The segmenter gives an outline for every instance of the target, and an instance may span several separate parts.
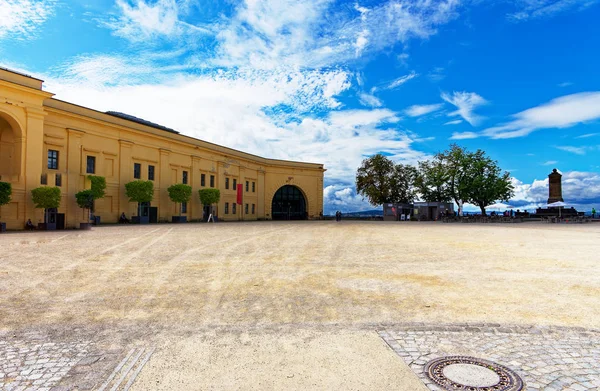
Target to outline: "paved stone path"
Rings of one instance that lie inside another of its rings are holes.
[[[388,344],[414,371],[430,390],[437,391],[442,390],[426,377],[424,370],[425,364],[434,358],[453,355],[472,356],[493,361],[510,368],[520,375],[529,391],[541,391],[572,390],[577,391],[600,390],[600,331],[569,328],[543,328],[515,326],[485,325],[459,325],[439,326],[415,325],[398,326],[380,331],[380,335]]]

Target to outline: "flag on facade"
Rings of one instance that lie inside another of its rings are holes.
[[[243,185],[241,184],[237,184],[237,204],[242,205],[243,201]]]

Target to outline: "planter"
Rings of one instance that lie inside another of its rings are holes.
[[[172,216],[172,223],[186,223],[187,221],[187,216]]]
[[[6,223],[0,222],[0,233],[5,232],[6,232]]]
[[[56,223],[38,223],[38,230],[56,230]]]
[[[100,216],[94,216],[94,218],[92,220],[92,224],[96,226],[101,224],[100,223],[101,219]]]
[[[137,224],[148,224],[149,222],[149,216],[132,216],[131,221],[132,223]]]
[[[80,223],[80,229],[83,230],[91,230],[92,226],[92,224],[88,223]]]

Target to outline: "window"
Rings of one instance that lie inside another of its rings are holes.
[[[245,204],[245,214],[248,214],[249,212],[249,204]]]
[[[227,214],[229,213],[229,204],[227,201],[225,204],[225,209],[224,213]]]
[[[245,191],[248,192],[249,190],[249,181],[246,181],[245,184]]]
[[[141,164],[137,163],[134,163],[134,178],[137,179],[141,179]]]
[[[205,185],[205,174],[201,174],[201,186],[204,187]]]
[[[255,204],[252,204],[252,213],[254,216],[255,212]]]
[[[47,174],[41,174],[40,183],[40,184],[45,185],[47,185]]]
[[[185,202],[184,201],[181,205],[181,212],[182,214],[186,214],[187,212],[187,203]]]
[[[86,173],[93,174],[95,173],[95,168],[96,158],[93,156],[87,156]]]
[[[182,178],[182,183],[184,184],[188,184],[188,173],[187,171],[183,171]]]
[[[57,173],[55,176],[55,186],[60,187],[62,186],[62,177],[60,173]]]
[[[254,194],[255,190],[255,182],[252,182],[252,191]]]
[[[237,180],[235,179],[233,179],[233,189],[236,190],[237,190]]]
[[[225,189],[229,189],[229,178],[226,177],[225,180]]]
[[[236,213],[236,208],[237,204],[236,203],[232,203],[232,214],[236,214],[237,212]]]
[[[215,180],[213,179],[215,179],[214,175],[211,175],[210,178],[210,187],[214,187],[215,185]]]
[[[155,178],[155,167],[153,165],[149,165],[148,168],[148,180],[154,180]]]
[[[58,156],[59,152],[55,150],[48,150],[48,169],[58,169]]]

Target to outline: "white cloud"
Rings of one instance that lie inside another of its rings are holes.
[[[561,82],[563,83],[559,83],[558,86],[562,88],[567,87],[573,85],[573,83],[571,82]]]
[[[586,147],[565,146],[556,146],[556,148],[564,151],[580,155],[585,155],[586,151]]]
[[[455,140],[472,139],[480,137],[481,136],[477,133],[473,132],[454,132],[450,138],[451,140]]]
[[[349,186],[341,184],[325,186],[323,195],[325,207],[323,212],[326,214],[332,214],[339,210],[343,212],[352,212],[370,210],[376,208],[376,206],[370,205],[367,201],[362,199],[360,195],[356,194],[354,186]]]
[[[554,165],[558,163],[559,162],[554,160],[551,160],[541,163],[541,165],[548,166]]]
[[[365,93],[360,93],[359,96],[359,100],[361,104],[365,106],[376,107],[381,107],[383,104],[381,100],[373,95]]]
[[[419,105],[415,105],[411,106],[404,111],[408,116],[415,117],[425,115],[439,110],[443,107],[443,103],[439,103],[441,104]]]
[[[549,17],[564,11],[573,10],[580,11],[586,9],[599,2],[597,0],[520,0],[514,3],[520,8],[516,12],[508,14],[508,19],[517,22],[546,17]]]
[[[495,139],[500,139],[520,137],[526,136],[535,131],[541,129],[564,128],[572,127],[577,124],[595,120],[600,118],[600,91],[594,92],[586,92],[559,97],[549,102],[513,115],[514,119],[513,121],[484,130],[482,134]]]
[[[441,98],[447,102],[457,107],[457,110],[448,114],[450,116],[460,116],[471,125],[474,126],[480,123],[483,117],[475,114],[474,111],[477,107],[487,104],[488,102],[478,94],[473,92],[455,92],[451,95],[447,93],[441,93]]]
[[[460,124],[464,121],[459,119],[457,120],[455,120],[449,121],[443,124],[446,125],[455,125]]]
[[[53,15],[56,2],[55,0],[0,0],[0,39],[11,38],[22,40],[32,39],[35,38],[40,26]]]
[[[585,134],[575,137],[576,139],[587,138],[593,137],[599,135],[600,135],[600,133],[587,133],[589,134]]]
[[[436,67],[426,75],[433,82],[438,82],[442,80],[446,77],[445,72],[445,68],[441,67]]]
[[[419,76],[418,74],[413,71],[410,74],[402,76],[394,80],[388,84],[385,88],[386,89],[394,89],[404,84],[410,80],[415,78]]]

